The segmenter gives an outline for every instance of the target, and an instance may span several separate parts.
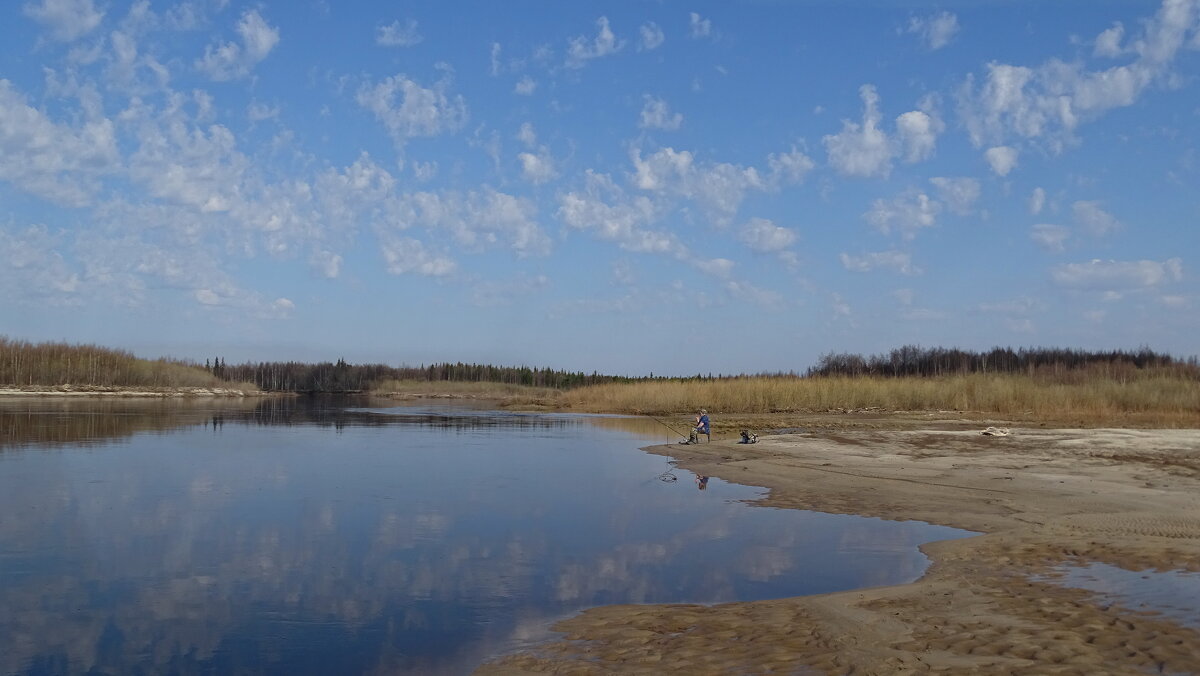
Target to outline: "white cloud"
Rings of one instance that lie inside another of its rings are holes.
[[[1180,258],[1172,258],[1161,262],[1149,260],[1130,261],[1096,260],[1086,263],[1076,263],[1059,266],[1052,270],[1052,278],[1058,285],[1074,288],[1120,292],[1155,287],[1166,283],[1180,281],[1182,277],[1182,263]]]
[[[497,42],[493,42],[491,46],[490,55],[490,72],[492,76],[496,76],[500,74],[502,66],[500,59],[502,48],[501,44]]]
[[[221,304],[221,299],[218,294],[209,289],[199,289],[194,292],[194,297],[196,301],[204,305],[214,306]]]
[[[252,121],[261,121],[278,117],[281,109],[277,106],[270,106],[256,102],[251,102],[247,108],[247,117]]]
[[[138,146],[128,160],[129,177],[135,182],[144,186],[154,198],[194,208],[202,212],[227,212],[241,202],[247,172],[250,167],[249,159],[238,151],[235,137],[229,129],[221,125],[212,125],[205,129],[194,126],[182,110],[182,100],[177,98],[162,112],[144,108],[127,110],[122,121],[135,126]]]
[[[794,146],[790,152],[768,155],[768,166],[770,170],[770,182],[775,185],[784,184],[797,184],[802,182],[809,171],[815,167],[814,161]]]
[[[901,288],[893,291],[889,294],[893,297],[902,305],[907,306],[911,306],[915,298],[915,293],[912,289],[906,288]]]
[[[881,117],[877,107],[879,98],[873,85],[863,85],[860,89],[860,96],[864,104],[862,125],[845,119],[840,134],[823,136],[823,140],[831,165],[843,174],[862,177],[887,176],[890,172],[893,150],[886,134],[879,126]]]
[[[211,44],[206,48],[204,57],[196,61],[196,67],[213,80],[224,81],[239,79],[248,76],[252,68],[268,56],[280,39],[278,28],[270,26],[256,10],[248,10],[242,16],[235,29],[241,39],[241,43],[228,42],[220,44]]]
[[[649,22],[640,26],[639,31],[641,40],[640,49],[648,51],[655,49],[662,45],[666,39],[664,33],[655,22]]]
[[[434,277],[444,277],[455,272],[458,266],[452,259],[429,252],[419,240],[407,237],[381,236],[380,247],[388,272],[395,275],[412,274]]]
[[[383,46],[407,47],[417,45],[423,41],[423,37],[419,34],[417,20],[409,19],[403,24],[398,20],[389,25],[377,27],[376,38],[376,43]]]
[[[618,41],[611,29],[607,17],[601,16],[597,21],[598,32],[595,38],[591,40],[581,36],[572,39],[568,46],[566,66],[570,68],[582,68],[587,61],[613,54],[620,50],[624,46],[624,41]]]
[[[468,119],[467,107],[462,95],[448,95],[449,81],[444,78],[429,89],[403,75],[394,75],[374,86],[364,85],[358,92],[356,98],[359,105],[371,111],[379,121],[383,123],[398,149],[402,149],[410,138],[432,136],[461,129]]]
[[[10,181],[20,189],[62,205],[77,207],[89,203],[100,188],[99,178],[119,169],[120,159],[114,124],[96,113],[77,128],[54,122],[40,111],[28,105],[26,98],[14,88],[8,80],[0,79],[0,180]]]
[[[536,154],[527,152],[519,153],[518,158],[522,166],[522,174],[525,179],[533,184],[538,185],[557,178],[558,174],[555,168],[553,159],[545,148],[541,148]]]
[[[72,302],[81,290],[81,277],[66,261],[60,251],[63,236],[52,234],[45,225],[35,225],[19,230],[10,223],[7,227],[0,225],[0,294],[11,300],[59,304]]]
[[[514,93],[521,95],[528,96],[533,94],[537,87],[537,82],[531,77],[525,74],[514,86]]]
[[[645,129],[660,129],[670,131],[678,130],[683,122],[683,115],[679,113],[672,114],[667,103],[663,100],[644,94],[644,106],[641,112],[638,127]]]
[[[940,203],[921,192],[908,192],[891,200],[877,199],[873,201],[871,209],[864,214],[864,218],[881,232],[888,235],[893,229],[899,232],[905,240],[913,239],[920,229],[934,226],[942,207]]]
[[[930,50],[937,50],[949,44],[960,28],[955,14],[945,11],[926,17],[911,17],[906,29],[907,33],[918,35]]]
[[[1070,232],[1068,228],[1062,226],[1050,224],[1037,224],[1032,227],[1030,237],[1034,241],[1041,247],[1050,251],[1060,252],[1064,250],[1066,240],[1070,237]]]
[[[905,252],[890,250],[881,252],[869,252],[857,257],[842,253],[838,256],[843,266],[848,270],[858,272],[869,272],[877,269],[890,270],[906,276],[920,275],[922,270],[912,264],[911,255]]]
[[[797,238],[795,231],[776,225],[768,219],[754,218],[743,225],[738,235],[740,240],[752,250],[763,253],[779,252],[793,245]]]
[[[1115,58],[1122,55],[1124,51],[1121,47],[1121,43],[1124,36],[1124,25],[1120,22],[1115,22],[1112,27],[1100,33],[1095,40],[1094,49],[1094,56],[1101,57]]]
[[[516,136],[516,138],[520,141],[527,147],[532,148],[537,144],[537,136],[532,124],[528,122],[524,122],[521,126]]]
[[[417,226],[448,231],[458,244],[469,249],[479,250],[501,244],[506,245],[519,256],[548,254],[551,242],[536,220],[536,206],[531,200],[486,188],[478,191],[469,191],[465,194],[451,191],[441,193],[421,192],[400,196],[396,217],[389,225],[402,228]]]
[[[1110,109],[1132,105],[1150,85],[1166,77],[1188,31],[1195,30],[1197,4],[1195,0],[1164,0],[1156,16],[1141,22],[1142,30],[1125,51],[1134,57],[1131,62],[1103,70],[1086,70],[1082,64],[1051,59],[1033,68],[993,62],[989,63],[982,83],[977,88],[974,76],[968,76],[959,94],[959,113],[975,146],[1003,144],[1012,137],[1041,141],[1056,153],[1074,140],[1074,132],[1080,123],[1097,117]],[[1115,33],[1102,40],[1101,52],[1112,51]]]
[[[97,11],[92,0],[40,0],[42,1],[28,3],[23,8],[25,15],[47,27],[55,40],[66,42],[72,41],[90,32],[98,26],[103,18],[105,12]]]
[[[902,154],[905,161],[911,163],[929,158],[935,149],[937,136],[944,130],[944,125],[941,120],[922,111],[910,111],[899,116],[896,121],[897,134],[903,150]]]
[[[1036,215],[1040,214],[1045,205],[1046,197],[1046,192],[1040,187],[1038,187],[1033,190],[1029,199],[1029,210],[1031,214]]]
[[[724,163],[698,163],[689,151],[676,151],[668,146],[644,158],[638,149],[631,151],[635,172],[632,177],[634,183],[639,189],[691,200],[699,204],[708,218],[718,225],[727,225],[736,214],[748,189],[765,190],[772,187],[754,167],[745,167]]]
[[[712,25],[711,20],[702,18],[698,13],[692,12],[689,15],[689,33],[692,38],[697,39],[705,37],[709,37],[712,33]]]
[[[1072,207],[1074,218],[1077,224],[1094,236],[1102,237],[1112,233],[1121,228],[1121,224],[1115,217],[1101,209],[1098,201],[1076,201]]]
[[[981,186],[978,180],[966,177],[934,177],[929,180],[938,190],[939,197],[951,212],[961,215],[965,215],[969,213],[973,204],[977,201],[981,194]]]
[[[1002,177],[1006,176],[1017,166],[1018,160],[1018,151],[1012,147],[1006,146],[998,146],[987,149],[984,154],[985,158],[993,172],[997,175]]]
[[[340,276],[343,260],[342,256],[326,250],[320,250],[313,253],[310,261],[314,268],[320,272],[323,276],[330,279],[334,279]]]
[[[673,234],[648,228],[659,218],[658,208],[650,198],[641,195],[629,196],[606,175],[587,170],[584,190],[560,194],[557,217],[571,229],[592,231],[600,239],[613,242],[627,251],[660,253],[671,255],[686,255],[687,250]]]

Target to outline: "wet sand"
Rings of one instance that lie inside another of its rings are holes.
[[[923,578],[911,584],[771,601],[715,605],[626,605],[595,608],[556,624],[563,639],[483,665],[477,674],[919,674],[1091,674],[1200,673],[1200,632],[1149,613],[1128,609],[1090,593],[1039,580],[1060,564],[1102,562],[1133,570],[1200,570],[1200,430],[1050,429],[1013,428],[1011,437],[989,437],[958,425],[918,429],[883,424],[762,437],[757,445],[740,445],[731,440],[691,446],[657,446],[646,450],[678,459],[681,468],[771,490],[763,505],[929,522],[981,532],[979,537],[931,543],[921,548],[933,562]]]

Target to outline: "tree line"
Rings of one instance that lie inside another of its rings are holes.
[[[32,343],[0,336],[0,384],[23,386],[37,386],[72,385],[106,387],[126,386],[159,387],[205,387],[224,386],[224,382],[190,362],[168,359],[148,360],[139,358],[126,351],[91,345],[82,345],[59,342]]]
[[[1115,350],[1095,351],[1077,349],[1036,347],[1014,349],[997,347],[985,352],[980,352],[950,348],[930,348],[908,345],[884,353],[866,356],[847,353],[831,353],[822,355],[816,365],[808,369],[806,376],[833,376],[930,377],[979,373],[1027,374],[1058,373],[1086,370],[1117,373],[1134,369],[1169,369],[1183,375],[1200,376],[1200,364],[1195,357],[1180,359],[1142,347],[1134,351]]]
[[[404,366],[395,367],[383,364],[349,364],[343,358],[335,362],[309,363],[292,361],[284,362],[250,362],[228,366],[221,357],[208,362],[206,366],[213,375],[230,381],[252,383],[267,391],[321,392],[342,392],[367,390],[375,383],[385,380],[428,382],[484,382],[558,389],[566,389],[588,385],[617,382],[631,382],[642,379],[525,366],[511,367],[469,363],[439,363],[414,367]]]

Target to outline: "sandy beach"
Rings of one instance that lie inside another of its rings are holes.
[[[682,468],[740,483],[770,488],[762,505],[926,522],[976,531],[979,537],[931,543],[921,548],[933,564],[915,583],[807,597],[717,605],[626,605],[594,608],[554,625],[563,638],[482,666],[478,674],[769,674],[962,674],[1200,674],[1200,630],[1054,582],[1055,569],[1065,564],[1105,563],[1131,570],[1200,570],[1200,430],[1057,429],[1013,427],[1010,436],[981,436],[984,425],[958,422],[889,425],[886,420],[860,424],[847,420],[791,434],[764,436],[757,445],[739,445],[733,439],[691,446],[657,446],[646,450],[676,458]],[[1195,609],[1200,599],[1183,600]]]

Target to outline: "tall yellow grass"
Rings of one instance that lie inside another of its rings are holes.
[[[572,390],[562,395],[562,405],[573,410],[661,415],[692,411],[700,407],[725,414],[820,412],[828,410],[878,408],[890,411],[966,411],[1010,416],[1060,419],[1149,414],[1184,423],[1200,423],[1200,379],[1166,371],[1157,374],[1149,371],[1119,378],[1055,378],[1020,375],[976,374],[929,378],[827,377],[754,377],[713,380],[661,381],[599,385]]]

